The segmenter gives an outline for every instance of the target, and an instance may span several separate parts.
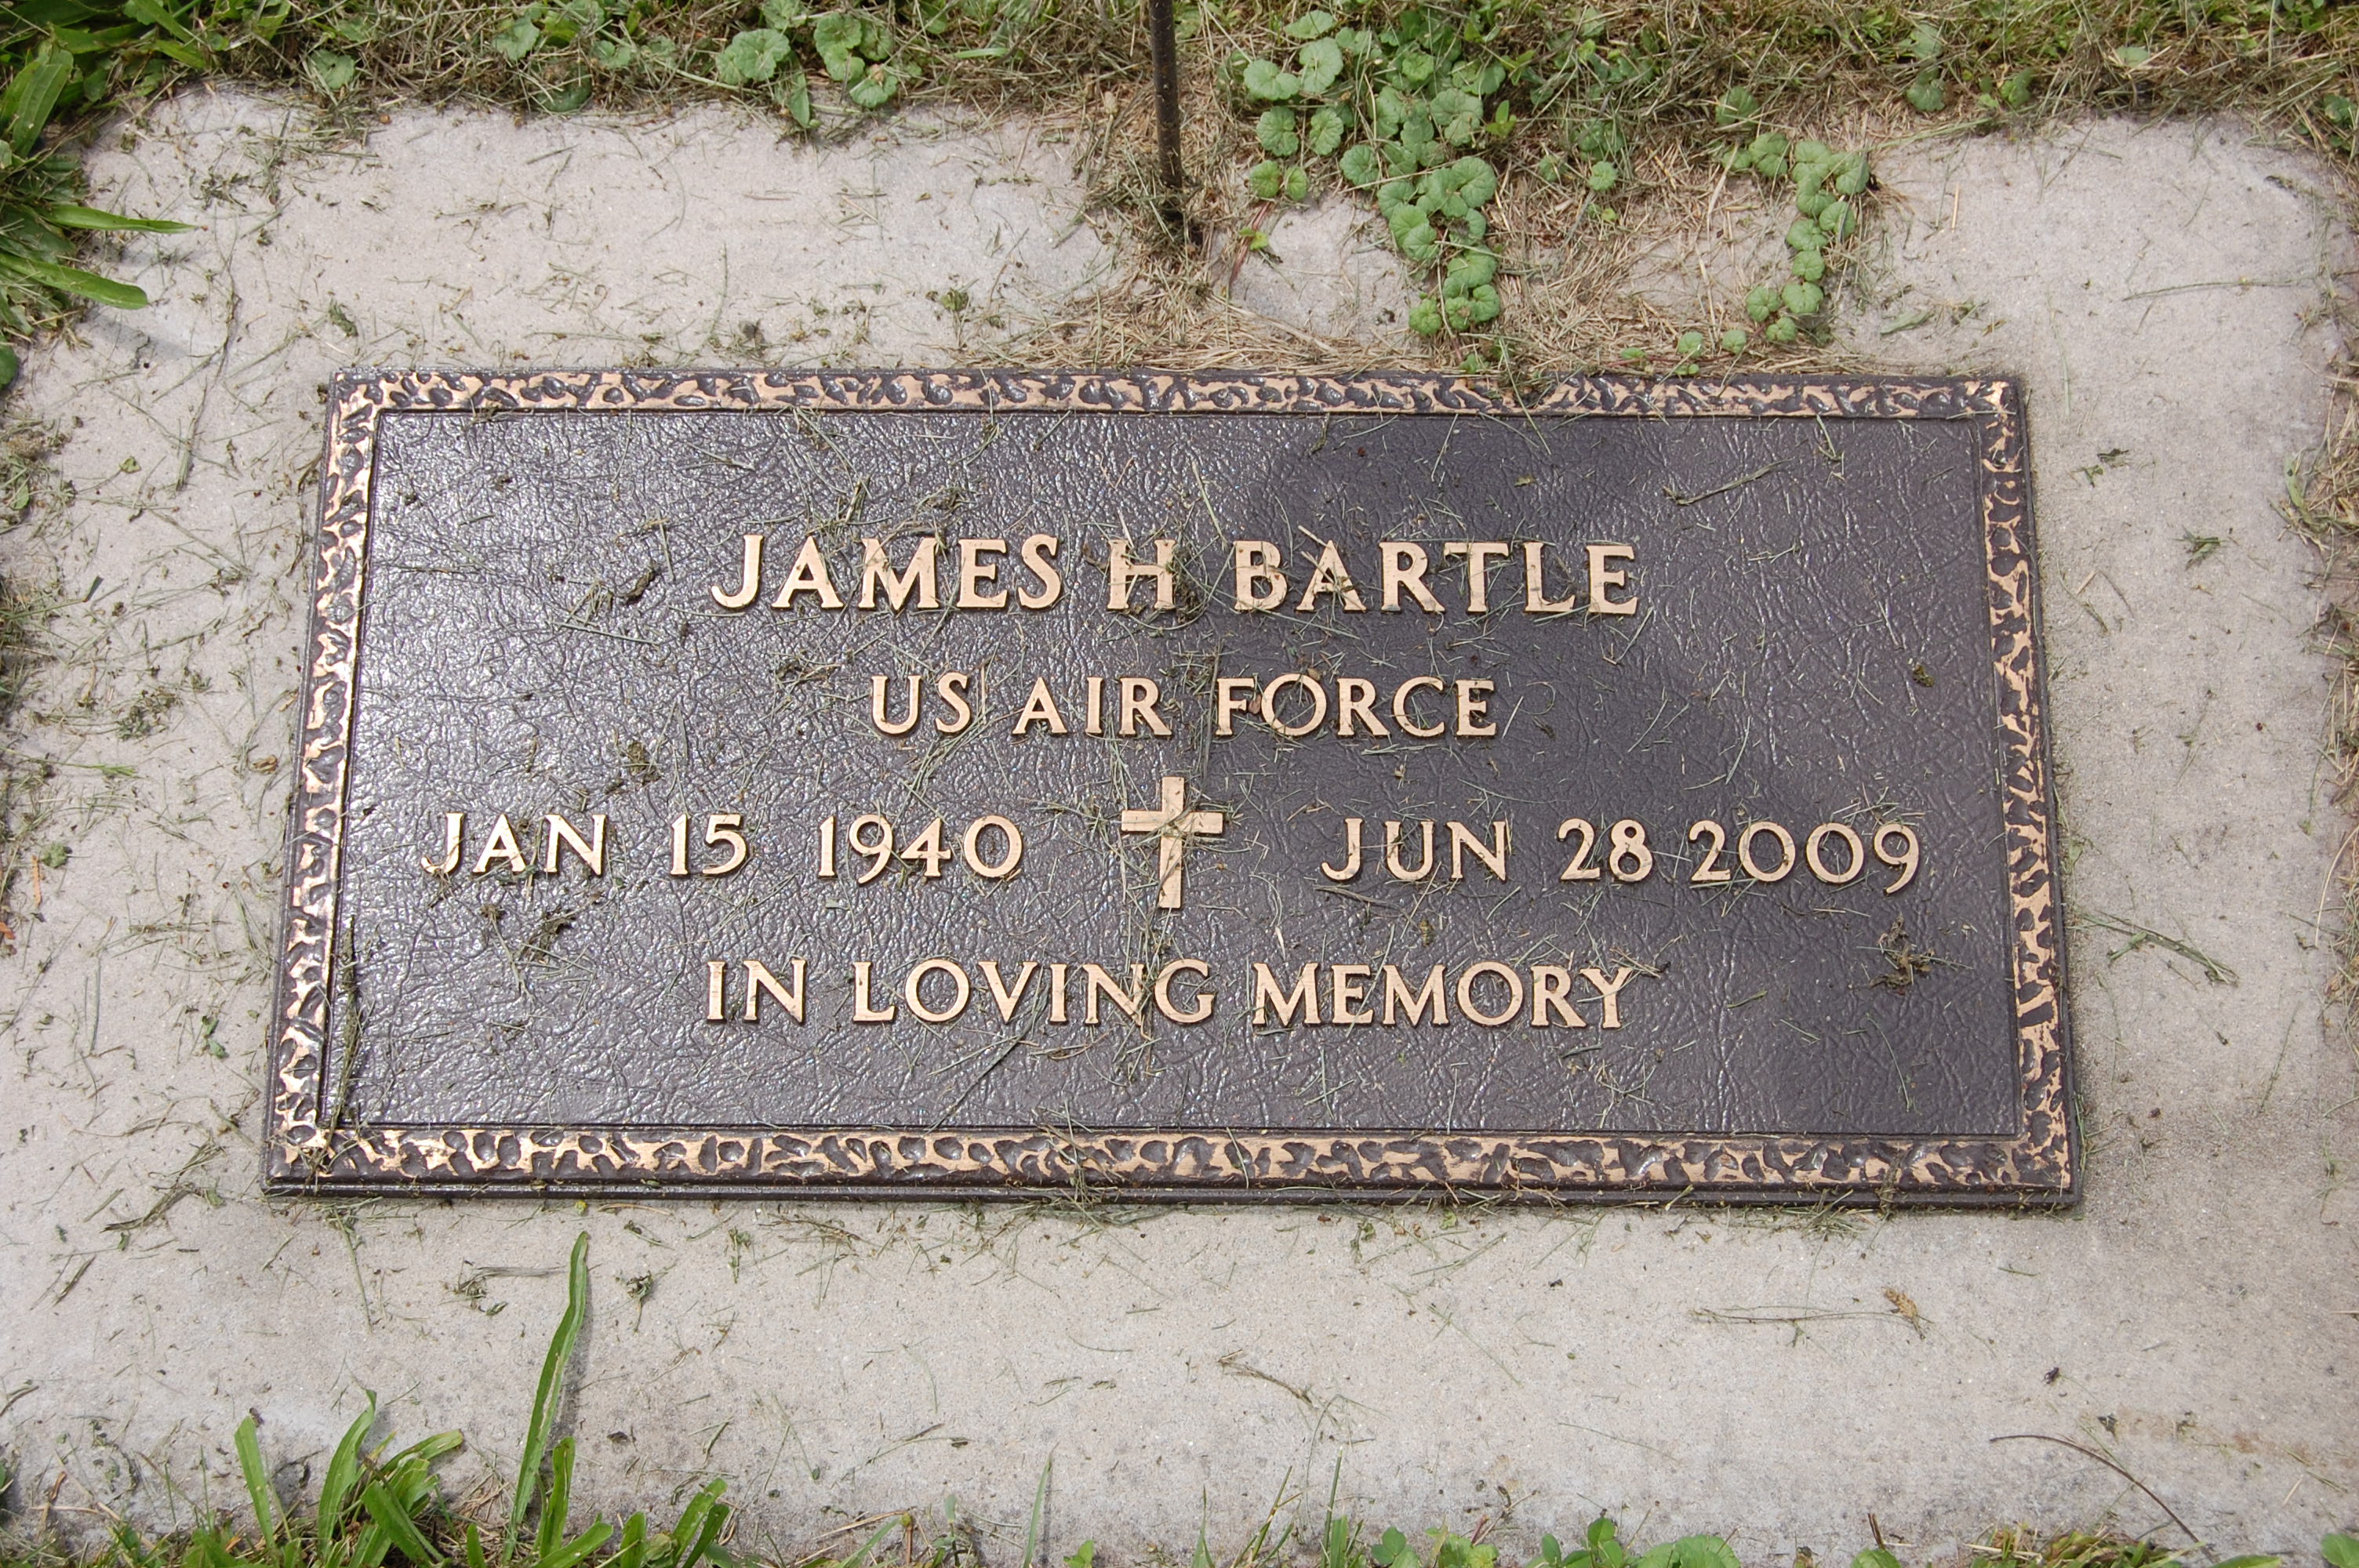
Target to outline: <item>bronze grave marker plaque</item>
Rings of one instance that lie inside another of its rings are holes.
[[[1425,1194],[2012,1202],[2069,1199],[2075,1168],[2022,406],[2006,381],[1562,381],[1524,395],[1439,375],[655,373],[350,373],[332,386],[272,1061],[267,1176],[281,1190],[640,1190],[959,1196],[1096,1187],[1147,1198]]]

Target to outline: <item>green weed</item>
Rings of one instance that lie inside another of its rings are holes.
[[[374,1393],[342,1435],[321,1475],[317,1503],[305,1512],[281,1499],[252,1412],[237,1425],[233,1442],[252,1524],[242,1528],[216,1515],[177,1535],[157,1539],[118,1524],[105,1552],[92,1556],[0,1537],[0,1568],[729,1568],[763,1560],[806,1568],[883,1568],[878,1548],[897,1533],[901,1568],[982,1568],[982,1552],[953,1501],[944,1509],[941,1528],[921,1533],[916,1512],[869,1517],[858,1528],[876,1527],[852,1550],[760,1560],[732,1555],[723,1480],[705,1480],[668,1530],[652,1530],[644,1512],[572,1529],[571,1498],[576,1445],[557,1432],[571,1363],[589,1314],[586,1231],[571,1250],[565,1307],[546,1350],[506,1515],[487,1544],[484,1522],[455,1510],[442,1495],[435,1466],[464,1445],[461,1433],[446,1431],[398,1449],[371,1439],[380,1416]],[[1309,1550],[1317,1568],[1501,1568],[1502,1552],[1481,1527],[1469,1535],[1439,1529],[1423,1532],[1423,1544],[1397,1527],[1372,1533],[1333,1508],[1332,1490],[1326,1517]],[[1624,1540],[1617,1520],[1601,1513],[1571,1547],[1547,1534],[1526,1568],[1743,1568],[1738,1555],[1723,1536],[1696,1533],[1646,1547]],[[1989,1533],[1973,1553],[1980,1568],[2180,1568],[2181,1554],[2146,1540],[2079,1532],[2042,1539],[2018,1528]],[[1274,1530],[1277,1509],[1227,1562],[1228,1568],[1271,1568],[1304,1554],[1289,1552],[1293,1527]],[[1051,1470],[1043,1465],[1027,1527],[1019,1568],[1038,1568],[1043,1560],[1042,1524]],[[2333,1533],[2320,1547],[2326,1568],[2359,1568],[2359,1538]],[[1905,1568],[1879,1536],[1878,1544],[1852,1557],[1849,1568]],[[2217,1562],[2212,1568],[2281,1568],[2281,1557],[2256,1553]],[[1098,1545],[1087,1540],[1060,1560],[1064,1568],[1096,1568]],[[1191,1568],[1219,1568],[1221,1560],[1201,1534],[1189,1556]],[[13,1478],[0,1464],[0,1496]]]
[[[701,1486],[669,1531],[651,1531],[646,1514],[635,1512],[619,1525],[598,1519],[573,1531],[569,1516],[575,1449],[571,1436],[554,1436],[570,1367],[588,1310],[587,1233],[571,1250],[566,1307],[546,1353],[507,1518],[488,1549],[479,1522],[454,1512],[441,1493],[434,1466],[464,1444],[461,1433],[446,1431],[389,1453],[390,1444],[370,1441],[379,1415],[374,1393],[343,1434],[321,1475],[316,1507],[306,1514],[283,1506],[261,1446],[258,1419],[250,1412],[235,1430],[234,1446],[253,1524],[247,1530],[216,1517],[175,1538],[149,1540],[125,1524],[114,1530],[109,1561],[86,1560],[91,1568],[379,1568],[397,1562],[411,1568],[690,1568],[730,1562],[722,1543],[730,1515],[718,1478]],[[78,1560],[51,1552],[0,1547],[5,1568],[44,1568]]]

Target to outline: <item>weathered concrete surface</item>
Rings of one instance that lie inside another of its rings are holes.
[[[1612,1508],[1647,1533],[1732,1528],[1747,1555],[1855,1550],[1874,1509],[1888,1534],[1929,1548],[1996,1521],[2163,1523],[2112,1472],[2026,1432],[2105,1448],[2223,1546],[2306,1551],[2359,1497],[2352,1053],[2324,1022],[2332,860],[2348,827],[2321,770],[2331,663],[2310,647],[2314,557],[2273,514],[2287,461],[2317,439],[2326,413],[2329,290],[2352,256],[2314,168],[2215,130],[2097,128],[2027,147],[1974,142],[1885,165],[1897,191],[1859,341],[1898,365],[2019,369],[2032,388],[2088,1139],[2088,1203],[2069,1216],[1265,1211],[1079,1216],[1044,1209],[261,1203],[255,1194],[256,1093],[319,381],[350,361],[595,363],[620,358],[953,362],[962,338],[1085,287],[1105,259],[1050,151],[952,131],[818,158],[709,118],[651,128],[406,114],[357,148],[316,145],[270,105],[192,100],[167,108],[137,147],[99,160],[103,200],[208,225],[126,258],[160,303],[37,359],[15,406],[66,426],[71,509],[0,539],[0,568],[60,581],[70,599],[22,744],[61,763],[37,841],[73,845],[5,968],[8,1118],[0,1131],[0,1437],[22,1468],[19,1498],[169,1508],[229,1498],[229,1432],[250,1406],[274,1454],[311,1463],[372,1388],[403,1433],[463,1425],[461,1485],[511,1464],[572,1235],[591,1230],[597,1300],[578,1411],[591,1500],[663,1502],[711,1467],[751,1507],[741,1541],[797,1541],[876,1509],[955,1506],[1008,1559],[1050,1459],[1049,1549],[1238,1546],[1265,1512],[1340,1500],[1380,1524],[1506,1522],[1514,1540]]]
[[[1402,266],[1372,208],[1330,197],[1313,204],[1284,211],[1270,224],[1265,247],[1238,258],[1228,291],[1233,301],[1259,316],[1321,339],[1377,343],[1399,349],[1411,341],[1407,321],[1414,299],[1404,281]]]

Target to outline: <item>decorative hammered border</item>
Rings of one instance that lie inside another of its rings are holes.
[[[332,383],[270,1063],[265,1184],[278,1191],[541,1191],[551,1187],[858,1195],[1023,1196],[1084,1186],[1138,1198],[1411,1197],[1446,1192],[1556,1200],[1593,1197],[1941,1203],[2072,1201],[2077,1176],[2026,440],[2019,389],[2006,379],[1560,380],[1526,400],[1486,382],[1431,374],[1304,375],[979,372],[556,372],[527,373],[351,371]],[[392,411],[756,411],[789,409],[1444,414],[1481,416],[1968,418],[1978,429],[2014,953],[2021,1128],[2014,1137],[1613,1136],[1175,1130],[1160,1131],[499,1128],[330,1126],[326,1098],[343,806],[358,666],[377,421]]]

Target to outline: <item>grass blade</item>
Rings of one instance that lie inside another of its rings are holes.
[[[257,1418],[250,1412],[235,1430],[234,1445],[245,1484],[255,1513],[258,1538],[266,1548],[276,1543],[277,1533],[274,1496],[256,1438]]]
[[[136,309],[147,308],[149,298],[139,287],[76,268],[19,255],[0,254],[0,265],[22,276],[64,293],[118,308]]]
[[[623,1530],[620,1546],[609,1568],[644,1568],[647,1555],[647,1519],[644,1512],[635,1512],[626,1520]]]
[[[545,1567],[563,1539],[570,1510],[571,1484],[575,1453],[575,1441],[570,1436],[557,1442],[551,1454],[551,1477],[548,1497],[543,1506],[535,1541],[536,1556]]]
[[[141,1541],[133,1528],[126,1522],[117,1522],[110,1533],[118,1552],[132,1568],[154,1568],[154,1556]]]
[[[231,1559],[218,1530],[209,1526],[193,1532],[182,1561],[183,1568],[232,1568]]]
[[[412,1518],[381,1481],[369,1485],[362,1494],[362,1505],[395,1547],[414,1563],[438,1568],[444,1559],[426,1539]]]
[[[849,1557],[843,1560],[838,1568],[861,1568],[867,1561],[872,1551],[889,1532],[905,1527],[908,1520],[908,1515],[897,1515],[886,1520]]]
[[[360,1449],[377,1415],[374,1393],[368,1392],[364,1411],[348,1429],[334,1452],[323,1477],[317,1518],[317,1533],[323,1554],[342,1528],[344,1512],[360,1475]]]
[[[683,1510],[679,1523],[672,1533],[671,1550],[661,1561],[666,1568],[692,1568],[707,1555],[727,1520],[730,1510],[718,1500],[725,1489],[725,1482],[716,1479],[703,1487]]]
[[[586,1260],[589,1237],[586,1230],[579,1235],[571,1253],[569,1270],[567,1306],[553,1335],[538,1382],[501,1553],[502,1563],[512,1562],[519,1535],[539,1491],[540,1472],[562,1395],[564,1377],[586,1314],[588,1283]]]
[[[45,41],[37,55],[15,75],[0,100],[0,113],[5,113],[7,143],[15,155],[20,158],[30,153],[49,120],[59,97],[73,70],[72,55],[53,41]]]
[[[1041,1476],[1037,1486],[1021,1563],[1023,1568],[1034,1568],[1043,1510],[1053,1468],[1053,1453],[1045,1463]]]
[[[603,1520],[595,1523],[580,1536],[551,1552],[544,1554],[537,1568],[573,1568],[603,1546],[614,1533],[612,1524]]]
[[[487,1568],[480,1530],[474,1522],[469,1521],[466,1525],[463,1537],[465,1560],[467,1568]]]
[[[47,217],[60,228],[99,231],[130,231],[162,233],[190,232],[194,226],[172,221],[137,218],[77,205],[63,205],[48,209]]]

